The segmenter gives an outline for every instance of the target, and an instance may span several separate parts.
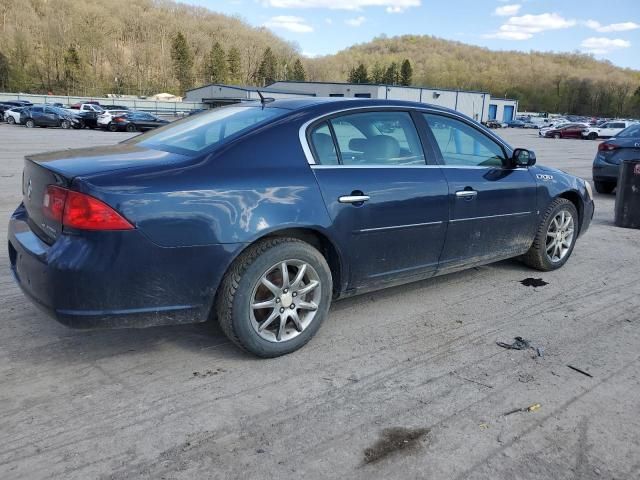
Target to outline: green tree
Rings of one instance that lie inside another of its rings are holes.
[[[242,66],[240,52],[235,46],[229,49],[227,57],[228,71],[228,81],[233,84],[238,84],[241,80],[242,71]]]
[[[392,62],[388,67],[384,75],[383,79],[383,83],[391,85],[395,85],[399,83],[400,78],[400,74],[396,62]]]
[[[278,62],[273,52],[269,46],[264,51],[262,60],[259,67],[257,72],[258,82],[260,86],[265,86],[275,82],[277,79],[277,66]]]
[[[296,81],[305,81],[306,79],[306,73],[303,65],[300,59],[299,58],[294,62],[293,71],[290,79]]]
[[[76,87],[81,71],[81,64],[80,57],[77,50],[73,45],[66,50],[63,60],[64,64],[64,78],[68,96],[71,92],[75,92]]]
[[[207,82],[214,83],[226,83],[228,74],[226,53],[219,42],[215,42],[211,50],[205,63],[205,77]]]
[[[377,61],[371,71],[371,75],[370,79],[372,83],[379,84],[384,82],[384,78],[385,70]]]
[[[0,51],[0,90],[5,91],[8,89],[9,75],[10,68],[8,58]]]
[[[178,32],[173,40],[171,50],[171,57],[175,76],[178,81],[180,88],[182,94],[193,85],[193,55],[185,37],[181,32]]]
[[[357,68],[352,68],[349,74],[348,81],[349,83],[360,84],[369,83],[369,78],[367,68],[364,64],[360,63]]]
[[[409,60],[405,59],[401,65],[400,76],[400,84],[404,86],[408,86],[412,84],[413,69]]]

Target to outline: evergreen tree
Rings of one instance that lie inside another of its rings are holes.
[[[205,64],[205,77],[208,82],[215,83],[225,83],[227,80],[227,60],[225,51],[218,41],[213,45]]]
[[[240,52],[237,47],[231,47],[228,52],[227,58],[228,68],[228,81],[233,84],[240,83],[241,79],[241,68],[242,68]]]
[[[9,62],[6,56],[0,51],[0,90],[5,91],[8,89],[9,73]]]
[[[260,65],[257,74],[259,86],[265,86],[275,82],[277,74],[277,60],[270,47],[267,47],[263,54],[263,58]]]
[[[306,79],[306,73],[304,69],[304,67],[300,59],[298,58],[295,62],[293,68],[292,76],[291,80],[298,81],[305,81]]]
[[[75,90],[76,83],[80,76],[81,64],[78,52],[74,46],[70,46],[66,51],[63,58],[64,66],[64,77],[67,91],[67,95]]]
[[[377,84],[383,83],[384,82],[384,78],[385,70],[380,64],[376,62],[372,70],[371,75],[371,82]]]
[[[399,83],[399,73],[397,64],[393,61],[389,66],[386,71],[383,79],[383,83],[391,85],[395,85]]]
[[[400,85],[407,86],[411,85],[412,81],[413,70],[410,61],[406,58],[401,65],[400,78]]]
[[[179,84],[181,92],[183,93],[192,86],[193,78],[193,55],[185,37],[180,31],[174,38],[172,44],[171,53],[171,57],[173,64],[175,76]]]
[[[360,84],[369,83],[368,71],[365,65],[361,63],[357,68],[352,68],[349,74],[348,83]]]

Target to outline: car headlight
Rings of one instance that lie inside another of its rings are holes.
[[[593,193],[592,188],[590,184],[590,182],[585,180],[585,188],[588,195],[591,200],[593,200]]]

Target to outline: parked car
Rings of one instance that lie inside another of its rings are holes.
[[[74,104],[69,107],[70,110],[83,111],[102,113],[104,110],[99,104],[98,102],[88,102],[84,103],[78,103]]]
[[[124,131],[133,132],[150,130],[170,123],[170,122],[145,112],[129,112],[125,114],[113,117],[107,128],[111,131]]]
[[[530,122],[524,122],[524,124],[523,128],[528,129],[539,129],[540,127],[540,125],[529,121]]]
[[[507,123],[508,127],[511,128],[524,128],[526,123],[520,120],[513,120],[508,122]]]
[[[621,120],[610,121],[605,122],[595,127],[590,127],[583,132],[583,137],[592,140],[599,138],[609,138],[614,137],[628,127],[636,122]]]
[[[129,109],[129,107],[120,105],[99,105],[101,106],[103,110],[108,111],[114,110],[123,111],[128,111]]]
[[[100,113],[95,111],[79,111],[74,113],[74,117],[78,119],[78,123],[77,128],[89,128],[91,129],[98,128],[98,123],[97,123]]]
[[[588,125],[580,123],[569,123],[556,128],[552,128],[544,132],[544,136],[547,138],[563,139],[568,138],[582,138],[582,132],[589,127]]]
[[[502,123],[497,121],[498,120],[487,120],[489,121],[485,122],[485,125],[489,128],[495,129],[502,128]]]
[[[66,129],[79,125],[79,120],[70,113],[64,109],[43,105],[24,108],[20,113],[20,123],[25,125],[27,128],[42,127],[60,127]]]
[[[97,123],[98,127],[108,129],[113,117],[121,116],[125,115],[130,112],[127,110],[105,110],[104,112],[98,115],[97,119]]]
[[[20,115],[21,111],[28,107],[14,107],[4,111],[4,116],[3,116],[5,121],[10,124],[20,124]]]
[[[10,263],[16,280],[28,297],[63,323],[76,327],[153,325],[200,322],[214,317],[235,344],[259,356],[272,357],[295,351],[312,338],[327,315],[332,299],[413,281],[518,256],[529,266],[544,271],[559,269],[568,261],[578,237],[586,232],[595,211],[589,184],[576,176],[538,165],[533,151],[511,147],[490,130],[456,111],[420,103],[383,100],[336,100],[315,98],[248,103],[215,109],[112,146],[26,156],[22,183],[23,201],[11,217],[8,233]],[[389,135],[380,132],[379,125],[398,125]]]
[[[616,137],[605,141],[598,145],[598,151],[594,159],[593,166],[593,178],[596,191],[605,194],[613,192],[616,186],[618,177],[620,164],[625,160],[640,159],[640,123],[634,123],[616,135]]]
[[[569,124],[569,122],[563,121],[564,122],[560,122],[550,123],[549,125],[541,127],[538,132],[538,136],[545,137],[546,133],[551,130],[558,129],[563,126]]]

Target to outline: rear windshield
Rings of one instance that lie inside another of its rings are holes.
[[[183,119],[179,121],[146,134],[131,139],[128,143],[135,143],[152,148],[165,149],[190,155],[198,153],[215,145],[223,143],[225,139],[248,130],[252,127],[266,123],[271,120],[285,115],[289,111],[278,108],[264,108],[253,106],[233,106],[216,109]]]
[[[616,136],[619,138],[636,138],[636,137],[640,138],[640,124],[635,124],[628,127],[622,131]]]

